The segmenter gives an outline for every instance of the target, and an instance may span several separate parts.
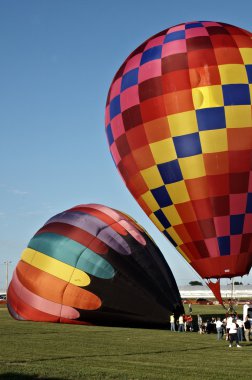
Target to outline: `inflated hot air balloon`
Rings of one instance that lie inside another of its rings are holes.
[[[14,272],[8,291],[8,308],[11,315],[18,320],[22,320],[120,326],[162,326],[167,325],[170,313],[180,313],[184,310],[175,280],[161,252],[144,229],[128,216],[111,208],[94,204],[76,206],[53,217],[38,231],[30,241],[27,248],[23,251],[22,256]]]
[[[251,33],[240,28],[219,22],[200,21],[184,23],[167,29],[150,38],[135,50],[124,62],[114,78],[108,94],[106,112],[106,133],[113,159],[129,190],[148,216],[198,273],[205,279],[239,276],[249,273],[252,262],[252,125],[251,109],[252,89],[252,46]],[[220,301],[219,280],[216,284],[209,281],[209,285]]]

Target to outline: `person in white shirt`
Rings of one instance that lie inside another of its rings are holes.
[[[222,322],[219,317],[215,323],[216,323],[217,338],[218,340],[222,339],[223,333],[223,327]]]
[[[175,317],[173,313],[170,317],[170,331],[175,331]]]
[[[226,330],[226,340],[229,340],[229,333],[230,327],[232,323],[233,319],[233,316],[229,316],[227,317]]]
[[[184,320],[183,315],[180,315],[179,318],[178,323],[179,323],[178,327],[178,331],[180,332],[184,332],[185,331],[184,328]]]
[[[232,347],[233,341],[236,341],[236,346],[240,348],[241,346],[239,344],[237,332],[238,326],[235,319],[233,319],[232,323],[230,325],[229,332],[229,336],[230,342],[229,347]]]
[[[202,322],[202,318],[198,313],[197,317],[198,325],[198,331],[201,335],[203,332],[202,328],[203,320]]]

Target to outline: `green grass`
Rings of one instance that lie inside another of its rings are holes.
[[[252,357],[252,342],[243,342],[241,349],[234,347],[230,350],[226,341],[216,341],[216,334],[202,335],[195,332],[183,333],[172,332],[165,330],[155,330],[120,328],[82,326],[24,322],[17,322],[10,318],[5,308],[0,308],[0,379],[64,379],[68,380],[89,379],[106,379],[135,380],[139,379],[156,380],[162,379],[177,380],[185,379],[190,380],[200,379],[207,380],[214,380],[251,379]],[[193,305],[193,314],[201,313],[205,318],[209,315],[223,314],[223,309],[219,306],[201,306]]]

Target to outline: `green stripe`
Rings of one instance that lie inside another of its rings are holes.
[[[28,247],[45,254],[51,257],[88,273],[97,277],[107,279],[114,277],[115,272],[112,266],[105,260],[102,257],[83,245],[75,241],[64,236],[53,233],[46,232],[35,236],[29,241]]]
[[[115,272],[112,266],[105,260],[103,258],[87,248],[83,254],[81,256],[78,262],[78,267],[85,268],[86,272],[100,278],[109,279],[114,277],[115,273]]]

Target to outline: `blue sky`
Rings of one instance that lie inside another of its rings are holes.
[[[0,0],[0,173],[0,289],[4,287],[5,275],[4,261],[11,261],[10,274],[17,263],[23,250],[34,233],[52,216],[75,205],[83,203],[100,203],[128,213],[148,230],[164,254],[179,284],[186,284],[191,280],[200,279],[197,275],[149,220],[128,191],[120,177],[111,158],[105,135],[104,114],[107,93],[115,72],[132,50],[149,37],[163,29],[181,22],[199,20],[222,21],[251,30],[252,1],[248,0],[240,2],[229,0],[203,2],[199,1],[130,0],[124,1],[109,0],[103,1],[67,0]],[[244,282],[252,282],[252,275],[244,277]]]

